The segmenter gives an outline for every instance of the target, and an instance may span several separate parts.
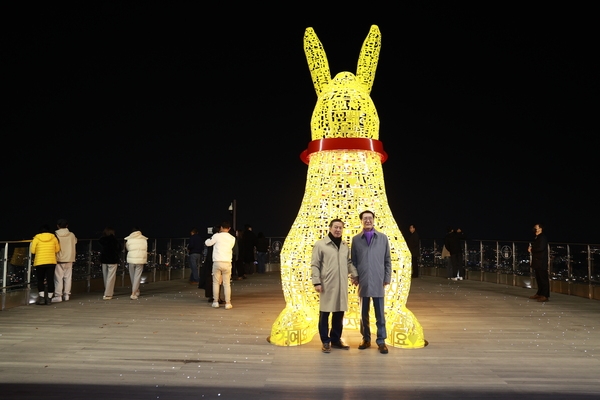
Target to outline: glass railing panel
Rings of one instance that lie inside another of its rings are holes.
[[[479,255],[481,259],[481,270],[485,272],[490,272],[494,273],[498,271],[497,256],[497,247],[498,243],[495,241],[481,241],[481,248]]]
[[[513,242],[503,241],[498,241],[497,261],[497,272],[504,274],[513,274],[515,269],[513,245]]]
[[[421,253],[421,265],[425,267],[437,267],[441,266],[441,254],[442,248],[438,248],[438,244],[433,240],[426,240],[421,240],[421,245],[420,249]]]
[[[557,280],[568,281],[569,277],[569,250],[567,244],[551,244],[549,253],[550,261],[550,280]]]
[[[600,283],[600,245],[590,245],[590,281],[594,283]]]
[[[1,282],[0,287],[6,286],[8,290],[22,289],[27,286],[28,280],[29,249],[30,245],[29,241],[24,243],[8,243],[8,255],[6,265],[6,282]],[[0,279],[2,278],[4,271],[0,271]],[[4,244],[2,247],[2,257],[4,254]],[[4,264],[2,261],[2,268]]]
[[[571,274],[569,278],[571,282],[588,284],[590,280],[588,274],[588,246],[583,244],[573,244],[569,245],[571,261]]]
[[[269,237],[269,246],[268,263],[279,264],[280,262],[280,255],[282,247],[284,243],[285,238],[281,237],[282,238],[274,237]]]
[[[529,242],[515,242],[515,274],[522,276],[531,276],[531,271],[530,263]]]
[[[464,259],[465,269],[471,271],[481,271],[483,266],[481,260],[482,260],[481,241],[472,241],[468,240],[464,242],[466,246],[463,246],[463,242],[461,242],[461,248],[465,249]]]

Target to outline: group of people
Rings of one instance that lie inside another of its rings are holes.
[[[330,353],[333,348],[347,350],[351,347],[342,338],[344,312],[348,310],[348,295],[349,275],[351,283],[358,286],[360,317],[360,331],[362,339],[357,349],[363,350],[371,347],[371,331],[369,314],[372,302],[376,320],[376,343],[381,354],[388,354],[388,349],[385,343],[387,336],[385,325],[384,300],[385,287],[391,283],[391,257],[389,240],[387,236],[374,228],[375,216],[374,212],[367,210],[359,214],[362,231],[353,237],[350,246],[342,240],[344,224],[340,219],[334,219],[330,222],[328,235],[316,242],[313,248],[311,260],[311,277],[315,290],[319,295],[319,316],[318,327],[323,353]],[[331,315],[331,325],[328,323]]]
[[[254,273],[265,273],[268,254],[269,241],[261,231],[255,236],[251,225],[246,224],[244,230],[236,230],[234,236],[229,222],[224,222],[212,229],[213,236],[205,240],[200,237],[197,228],[193,228],[190,233],[191,234],[187,248],[189,256],[190,278],[190,284],[198,284],[198,289],[205,289],[205,296],[214,307],[218,308],[220,304],[224,304],[226,309],[231,309],[231,280],[239,280],[246,279]],[[217,233],[227,233],[232,239],[226,241],[212,242],[218,238]],[[216,263],[229,262],[231,267],[229,272],[225,271],[222,264]],[[224,260],[225,254],[232,256]],[[225,299],[228,297],[225,293],[229,293],[229,299]]]
[[[444,243],[441,258],[446,261],[447,278],[454,281],[461,280],[465,277],[465,272],[463,260],[463,252],[461,246],[461,240],[464,240],[464,234],[461,228],[454,228],[449,226],[447,229],[447,233],[444,239]]]
[[[38,234],[33,238],[30,248],[31,254],[35,255],[33,265],[36,271],[37,280],[38,296],[36,300],[36,304],[43,305],[70,300],[72,281],[72,269],[76,254],[76,247],[77,239],[73,232],[70,232],[68,228],[68,221],[65,219],[59,219],[57,223],[57,228],[54,232],[49,225],[42,225],[39,230]]]
[[[537,286],[537,292],[529,298],[541,302],[549,302],[550,293],[548,267],[549,261],[548,242],[546,237],[543,233],[543,225],[539,223],[533,226],[534,239],[528,247],[528,251],[531,255],[531,268],[533,269]],[[463,259],[463,252],[459,241],[464,240],[464,234],[460,228],[456,228],[448,227],[441,256],[446,263],[448,279],[456,281],[461,280],[465,277],[465,271]]]
[[[46,305],[70,300],[72,283],[73,264],[76,258],[76,250],[77,238],[73,232],[69,231],[67,219],[59,219],[57,223],[57,229],[53,232],[48,225],[43,225],[33,239],[30,247],[31,253],[34,257],[33,265],[36,271],[38,292],[36,304],[41,305]],[[115,230],[111,227],[106,227],[98,242],[101,246],[100,259],[105,289],[103,299],[109,300],[113,299],[116,274],[122,251],[122,244],[115,236]],[[136,226],[126,238],[125,248],[127,252],[127,260],[132,288],[131,299],[136,300],[140,294],[139,289],[144,266],[147,262],[147,239]]]

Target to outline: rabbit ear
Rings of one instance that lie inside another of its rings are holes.
[[[370,29],[369,33],[362,46],[357,67],[357,71],[356,76],[358,81],[365,85],[370,93],[372,88],[381,47],[381,34],[378,27],[376,25],[372,25]]]
[[[304,46],[305,54],[307,59],[313,82],[317,95],[320,95],[324,88],[331,81],[331,75],[326,55],[323,47],[321,43],[313,29],[309,27],[306,29],[304,37]]]

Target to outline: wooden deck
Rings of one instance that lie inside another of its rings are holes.
[[[182,280],[143,285],[140,300],[130,300],[126,290],[118,289],[114,300],[104,301],[100,292],[73,295],[71,301],[45,306],[22,306],[0,312],[0,399],[208,399],[483,399],[597,399],[600,395],[600,301],[553,293],[549,303],[539,303],[527,298],[534,292],[529,289],[475,281],[452,282],[442,278],[424,276],[413,281],[408,306],[422,325],[429,345],[422,349],[407,350],[390,347],[387,355],[379,354],[376,348],[357,350],[360,336],[357,331],[345,330],[344,337],[353,347],[348,351],[334,349],[330,354],[321,354],[318,336],[310,344],[294,347],[278,347],[267,342],[272,323],[284,306],[278,271],[235,282],[233,286],[233,310],[213,309],[204,297],[204,292]]]

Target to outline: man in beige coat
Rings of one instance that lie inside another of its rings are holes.
[[[319,332],[322,343],[322,349],[323,353],[329,353],[332,347],[346,350],[350,347],[341,340],[344,313],[348,308],[348,276],[350,275],[354,284],[358,282],[357,270],[351,262],[349,246],[342,240],[343,222],[337,218],[330,222],[328,236],[319,240],[314,244],[311,262],[312,282],[320,297]],[[329,330],[329,318],[331,312],[333,321]]]

